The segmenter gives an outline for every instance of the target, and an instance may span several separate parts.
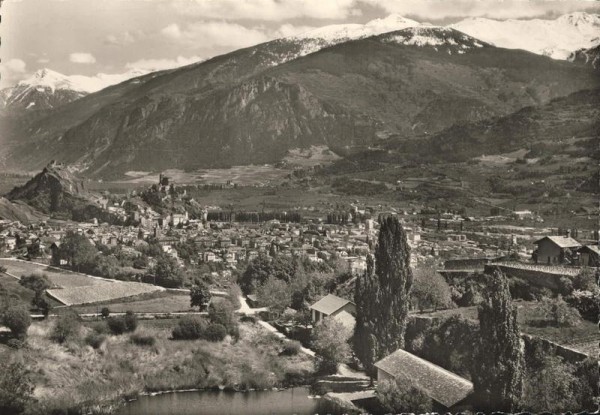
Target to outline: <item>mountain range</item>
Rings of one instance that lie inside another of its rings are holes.
[[[575,14],[552,21],[581,32],[581,43],[572,42],[571,61],[556,60],[539,54],[561,56],[566,43],[556,42],[568,29],[555,35],[552,54],[545,49],[534,54],[523,49],[537,49],[539,43],[523,39],[520,48],[503,48],[498,38],[485,40],[464,32],[480,30],[487,23],[477,19],[447,27],[437,27],[394,16],[361,25],[337,25],[239,50],[185,67],[143,75],[33,115],[2,115],[2,154],[4,167],[28,170],[38,169],[54,158],[76,166],[87,176],[107,178],[116,177],[129,170],[193,169],[279,161],[289,149],[314,145],[326,145],[339,154],[348,154],[391,138],[403,140],[436,134],[452,127],[508,115],[525,107],[540,105],[580,90],[599,87],[600,80],[580,49],[589,45],[599,16]],[[516,39],[526,33],[517,31],[510,35]],[[513,20],[502,24],[518,26]]]

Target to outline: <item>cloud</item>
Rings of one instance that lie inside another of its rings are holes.
[[[14,74],[23,73],[25,72],[26,68],[26,64],[23,60],[14,58],[3,64],[3,67],[10,72]]]
[[[46,58],[39,58],[37,61],[37,62],[42,64],[49,63],[50,61],[50,59]]]
[[[134,43],[139,40],[145,36],[143,32],[139,30],[135,31],[127,31],[123,33],[116,35],[112,34],[105,37],[104,44],[118,46],[128,45]]]
[[[359,0],[361,4],[382,9],[388,13],[396,13],[407,16],[413,16],[422,20],[439,20],[451,18],[474,17],[486,17],[500,19],[510,19],[543,17],[552,18],[568,13],[585,9],[598,10],[600,3],[590,0],[458,0]]]
[[[75,53],[70,53],[69,58],[70,62],[74,63],[83,64],[92,64],[96,62],[96,61],[95,57],[90,53],[79,52]]]
[[[176,39],[181,37],[182,35],[181,31],[178,25],[174,23],[168,26],[167,26],[161,30],[161,33],[167,37]]]
[[[361,10],[356,7],[356,0],[192,0],[187,2],[181,1],[173,2],[173,6],[179,12],[187,16],[191,15],[208,19],[251,20],[274,21],[280,21],[285,19],[304,18],[329,19],[339,19],[361,14]]]
[[[236,23],[231,23],[223,21],[199,21],[190,24],[182,29],[176,24],[171,24],[165,27],[161,31],[162,35],[172,40],[185,43],[189,46],[204,45],[209,45],[213,47],[239,48],[253,45],[267,41],[271,38],[262,27],[246,27]]]
[[[124,66],[128,69],[143,71],[153,71],[169,69],[179,67],[198,62],[203,60],[200,56],[195,56],[187,57],[179,56],[174,59],[143,59],[133,62],[128,63]]]

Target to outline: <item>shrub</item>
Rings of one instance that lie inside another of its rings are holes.
[[[227,329],[221,324],[216,323],[214,324],[210,324],[206,330],[204,336],[208,340],[214,342],[222,341],[227,335]]]
[[[134,334],[130,336],[130,338],[131,342],[139,346],[152,346],[155,344],[156,340],[153,336],[149,335]]]
[[[18,350],[23,348],[27,346],[26,342],[17,338],[11,338],[6,343],[8,347]]]
[[[124,317],[124,321],[127,333],[128,332],[132,332],[136,330],[138,323],[137,316],[131,311],[127,311]]]
[[[300,342],[296,341],[288,341],[284,343],[283,348],[281,355],[288,356],[293,356],[297,355],[300,351],[301,350],[301,346]]]
[[[108,318],[110,315],[110,309],[107,307],[103,307],[101,310],[101,316],[104,318]]]
[[[243,322],[255,324],[257,320],[255,316],[249,315],[244,315],[240,317],[240,321]]]
[[[17,338],[22,340],[26,337],[27,331],[31,323],[31,318],[28,310],[22,305],[15,305],[10,307],[3,313],[3,321],[4,325],[10,329],[13,335]]]
[[[107,320],[107,324],[109,329],[113,334],[118,335],[125,333],[127,331],[127,327],[124,319],[120,317],[109,317]]]
[[[137,318],[133,312],[129,311],[124,316],[114,317],[110,317],[106,320],[108,327],[113,334],[118,335],[128,332],[133,332],[137,327]]]
[[[560,295],[555,299],[544,299],[540,307],[540,310],[542,314],[543,322],[544,323],[558,327],[571,327],[576,326],[582,321],[578,311],[567,304]]]
[[[597,322],[600,314],[600,295],[598,292],[594,293],[587,291],[574,290],[571,296],[570,296],[565,299],[569,305],[575,308],[580,313],[581,317],[589,321]]]
[[[96,349],[100,348],[103,343],[106,339],[106,335],[94,332],[92,332],[86,336],[85,340],[86,344],[90,346],[95,349]]]
[[[51,339],[59,343],[63,343],[67,340],[78,336],[81,326],[80,320],[78,315],[74,312],[70,312],[60,315],[57,320],[51,335]]]
[[[197,317],[191,316],[185,316],[179,320],[177,326],[173,329],[172,334],[173,339],[180,340],[192,340],[201,338],[204,334],[207,329],[207,324],[205,320]]]
[[[22,363],[16,363],[0,362],[0,414],[16,414],[23,413],[26,408],[33,400],[33,395],[34,385],[30,377],[30,373]]]
[[[423,413],[430,412],[432,407],[432,401],[428,396],[418,389],[403,382],[383,381],[377,385],[377,397],[382,406],[388,411],[395,413]]]
[[[585,291],[598,292],[598,287],[597,283],[598,275],[593,271],[589,268],[583,268],[580,273],[576,275],[573,279],[573,289]]]
[[[237,321],[234,308],[230,301],[220,298],[212,300],[209,309],[208,314],[210,322],[214,324],[219,324],[225,327],[228,333],[233,335],[236,331],[237,327]]]

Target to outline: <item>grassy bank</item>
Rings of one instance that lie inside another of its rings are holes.
[[[222,342],[214,343],[202,340],[192,341],[170,341],[171,330],[178,320],[167,320],[157,324],[141,322],[135,334],[156,338],[153,346],[140,346],[133,343],[128,335],[108,335],[103,344],[97,349],[88,346],[83,339],[93,331],[89,324],[83,327],[78,339],[71,340],[62,345],[57,344],[48,339],[53,323],[46,321],[32,324],[28,334],[28,347],[17,351],[0,344],[0,359],[13,359],[22,360],[32,372],[37,402],[31,413],[50,413],[57,409],[76,408],[83,413],[94,413],[110,411],[114,402],[146,392],[202,388],[261,389],[309,383],[314,369],[312,360],[303,354],[292,356],[281,356],[282,342],[257,324],[247,323],[240,324],[240,338],[237,342],[228,338]],[[100,408],[100,403],[106,403],[105,409]]]

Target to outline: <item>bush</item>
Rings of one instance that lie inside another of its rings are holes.
[[[209,309],[208,314],[210,322],[214,324],[219,324],[225,327],[228,333],[234,335],[237,330],[237,320],[234,308],[230,301],[220,298],[212,300]]]
[[[124,321],[127,333],[128,332],[132,332],[136,330],[138,323],[137,316],[131,311],[127,311],[124,317]]]
[[[227,329],[222,325],[217,323],[215,324],[210,324],[206,330],[204,336],[208,340],[214,342],[218,342],[223,340],[227,335]]]
[[[17,414],[22,413],[33,400],[33,395],[34,385],[30,377],[30,373],[22,363],[16,363],[0,362],[0,414]]]
[[[578,311],[567,304],[560,295],[555,299],[544,299],[540,307],[540,311],[542,314],[542,323],[543,323],[557,327],[573,327],[579,325],[581,318]]]
[[[128,311],[125,316],[114,317],[110,317],[106,320],[108,327],[113,334],[118,335],[128,332],[133,332],[137,327],[137,318],[133,312]]]
[[[134,334],[130,336],[130,338],[131,342],[139,346],[152,346],[155,344],[156,340],[153,336],[149,335]]]
[[[79,334],[81,326],[80,320],[78,315],[74,312],[69,312],[59,316],[57,320],[51,335],[51,339],[59,343],[63,343],[69,339],[76,338]]]
[[[284,343],[283,348],[281,355],[288,356],[293,356],[298,355],[301,349],[301,343],[297,341],[288,341]]]
[[[207,324],[205,320],[197,317],[191,316],[185,316],[179,320],[177,326],[173,329],[172,334],[173,339],[180,340],[191,340],[200,339],[204,334],[207,329]]]
[[[95,349],[96,349],[100,348],[103,343],[106,339],[106,336],[103,334],[93,332],[89,334],[88,334],[85,339],[86,344],[90,346]]]
[[[11,306],[4,312],[2,320],[4,325],[9,328],[14,336],[19,339],[25,339],[28,329],[31,324],[31,318],[29,312],[25,306],[21,305],[15,305]]]
[[[600,294],[587,291],[574,290],[571,296],[570,296],[565,299],[569,305],[575,308],[580,313],[581,317],[589,321],[597,322],[600,314]]]
[[[107,324],[109,329],[113,334],[118,335],[125,333],[127,329],[127,327],[123,318],[119,317],[109,317],[107,320]]]
[[[23,348],[27,345],[25,341],[17,339],[18,338],[12,338],[7,341],[7,346],[13,349],[18,350]]]
[[[382,406],[388,411],[395,413],[423,413],[430,412],[432,408],[432,401],[428,396],[418,389],[403,382],[383,381],[377,385],[377,397]]]
[[[101,310],[101,316],[104,318],[108,318],[110,315],[110,309],[107,307],[103,307]]]

